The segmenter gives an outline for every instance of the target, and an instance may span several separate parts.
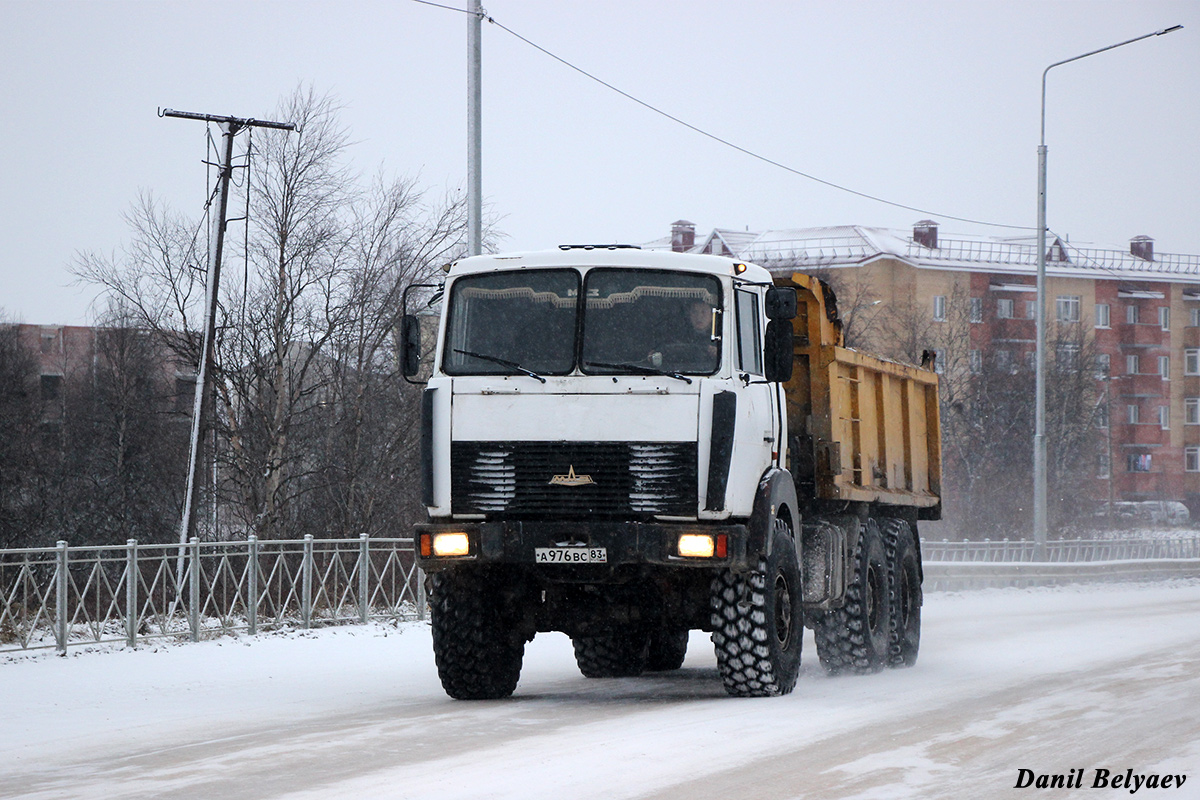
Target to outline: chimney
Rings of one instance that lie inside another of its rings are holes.
[[[931,249],[938,249],[938,223],[932,220],[927,219],[915,223],[913,230],[913,240],[918,244]]]
[[[1130,242],[1130,251],[1132,255],[1140,259],[1151,262],[1154,260],[1153,249],[1153,239],[1144,235],[1140,235],[1132,238]]]
[[[683,220],[679,220],[672,223],[671,234],[671,248],[673,252],[687,252],[695,245],[695,224],[689,221]]]

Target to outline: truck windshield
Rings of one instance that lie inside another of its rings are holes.
[[[464,276],[453,284],[448,308],[447,339],[443,357],[443,370],[451,375],[524,374],[536,377],[541,374],[560,375],[569,373],[574,367],[577,308],[580,282],[579,272],[569,269],[520,271]]]
[[[581,370],[593,374],[645,373],[655,371],[665,374],[679,373],[709,375],[717,370],[720,360],[720,285],[715,277],[691,273],[598,268],[588,272],[586,278]]]

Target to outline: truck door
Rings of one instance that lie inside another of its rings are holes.
[[[733,388],[737,395],[737,419],[731,469],[731,475],[751,476],[749,490],[753,491],[757,484],[757,479],[773,460],[773,452],[777,439],[777,435],[772,388],[764,379],[763,339],[764,321],[759,287],[737,287],[734,291],[734,364],[735,378]]]

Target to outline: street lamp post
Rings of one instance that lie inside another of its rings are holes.
[[[1046,249],[1046,178],[1047,148],[1045,143],[1046,79],[1050,69],[1141,40],[1182,29],[1183,25],[1176,25],[1050,64],[1044,71],[1042,78],[1040,139],[1038,150],[1037,267],[1036,351],[1034,461],[1034,526],[1035,560],[1044,560],[1047,540],[1047,466],[1045,432],[1045,332],[1046,322],[1045,271]]]

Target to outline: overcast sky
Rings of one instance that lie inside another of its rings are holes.
[[[1041,72],[1048,64],[1178,23],[1186,29],[1057,68],[1050,73],[1046,138],[1049,149],[1048,226],[1079,244],[1123,248],[1134,234],[1154,236],[1157,252],[1200,253],[1200,2],[989,2],[780,2],[491,0],[484,8],[496,21],[654,106],[757,153],[832,182],[932,212],[924,215],[842,193],[752,159],[654,114],[550,59],[495,25],[483,24],[483,189],[509,250],[540,249],[564,242],[643,242],[666,235],[673,220],[692,219],[702,233],[714,227],[756,230],[846,224],[907,228],[924,216],[950,215],[1034,227]],[[341,99],[358,169],[415,176],[437,193],[466,185],[466,16],[406,0],[226,2],[33,2],[0,0],[0,231],[0,308],[7,318],[34,323],[84,324],[94,291],[74,285],[68,268],[80,251],[114,252],[129,236],[121,215],[144,189],[194,218],[204,202],[204,124],[156,117],[158,107],[236,116],[267,117],[280,98],[302,83]],[[943,220],[943,232],[1006,235],[1021,233]]]

